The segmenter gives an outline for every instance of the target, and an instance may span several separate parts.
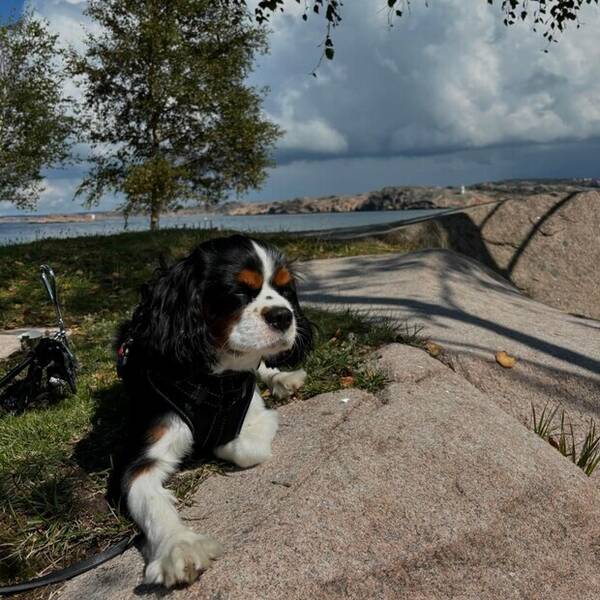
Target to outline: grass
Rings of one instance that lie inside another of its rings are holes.
[[[148,278],[159,264],[159,256],[168,259],[184,255],[195,245],[206,239],[225,234],[217,231],[193,229],[170,229],[157,232],[133,232],[114,235],[46,240],[20,245],[0,247],[0,324],[1,328],[53,324],[52,308],[44,301],[44,293],[38,282],[38,268],[41,263],[50,263],[60,280],[60,292],[70,327],[77,326],[85,315],[110,318],[116,309],[128,308],[136,302],[138,286]],[[404,251],[416,249],[403,243],[370,239],[351,241],[330,241],[296,238],[284,235],[259,235],[255,237],[275,243],[292,259],[302,260]]]
[[[559,408],[557,404],[552,410],[546,404],[541,414],[537,415],[534,405],[532,403],[532,430],[543,439],[547,441],[564,456],[569,459],[582,470],[587,476],[591,476],[595,469],[600,463],[600,435],[597,431],[595,421],[590,418],[585,436],[581,442],[577,445],[574,427],[563,409],[558,424],[554,424]]]
[[[388,343],[397,342],[418,346],[423,344],[419,327],[399,326],[392,321],[381,318],[373,319],[354,311],[334,312],[317,311],[308,309],[306,314],[317,324],[319,343],[306,361],[307,379],[301,395],[308,397],[346,387],[356,387],[375,393],[384,387],[386,380],[384,375],[370,364],[370,359],[373,349]]]
[[[554,432],[555,428],[553,422],[559,407],[558,405],[553,409],[549,410],[547,403],[538,418],[536,412],[535,405],[532,404],[532,429],[537,435],[543,439],[548,440],[551,434]]]
[[[5,584],[44,574],[97,551],[134,531],[133,525],[113,510],[104,500],[107,477],[111,466],[111,455],[123,430],[120,408],[125,399],[114,369],[111,339],[117,323],[126,317],[136,302],[138,286],[158,267],[160,254],[170,259],[185,254],[191,247],[215,233],[196,230],[166,230],[153,235],[145,232],[62,240],[47,240],[0,249],[0,323],[3,328],[54,324],[53,312],[38,281],[37,268],[43,262],[54,267],[66,321],[81,368],[77,394],[43,409],[33,409],[20,416],[0,414],[0,582]],[[333,313],[313,310],[307,311],[319,330],[315,350],[305,365],[310,377],[299,398],[351,386],[377,392],[385,383],[385,377],[369,363],[374,349],[391,340],[420,345],[419,330],[395,327],[390,321],[369,319],[354,312]],[[394,244],[369,240],[348,243],[293,239],[283,236],[265,236],[292,256],[300,259],[407,250]],[[170,485],[181,503],[189,502],[194,490],[208,476],[232,468],[222,463],[187,464],[188,469],[174,477]],[[0,363],[0,373],[4,373],[12,361]],[[31,594],[30,598],[44,597],[44,591]]]

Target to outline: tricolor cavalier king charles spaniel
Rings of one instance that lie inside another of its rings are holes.
[[[256,374],[279,396],[289,395],[304,383],[305,371],[279,372],[278,366],[297,366],[312,346],[312,327],[302,312],[297,299],[294,270],[276,247],[238,235],[203,242],[187,257],[157,274],[154,280],[143,287],[141,300],[130,319],[121,326],[117,340],[118,370],[131,401],[130,446],[113,473],[113,482],[130,514],[145,534],[146,582],[169,586],[192,582],[222,551],[218,541],[188,529],[178,517],[173,496],[163,485],[187,455],[209,453],[244,468],[262,463],[271,456],[271,446],[278,424],[276,411],[267,409],[256,388]]]

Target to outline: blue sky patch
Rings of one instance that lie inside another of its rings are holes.
[[[23,0],[3,0],[0,3],[0,20],[3,21],[20,13],[23,7]]]

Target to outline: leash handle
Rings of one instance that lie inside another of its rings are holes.
[[[48,265],[40,265],[40,277],[49,298],[54,307],[58,326],[61,334],[64,336],[65,332],[65,327],[59,302],[56,287],[56,279],[52,268]]]
[[[73,364],[78,365],[75,357],[69,346],[69,341],[66,334],[66,330],[58,297],[56,286],[56,278],[53,269],[48,265],[45,264],[40,266],[40,278],[50,300],[55,310],[57,323],[59,331],[54,337],[62,342],[65,350]],[[68,382],[74,394],[75,392],[74,384]]]

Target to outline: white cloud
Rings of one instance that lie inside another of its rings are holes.
[[[298,90],[292,90],[281,95],[277,113],[267,115],[271,120],[281,126],[285,133],[278,147],[283,150],[322,154],[342,154],[348,149],[348,143],[343,135],[322,118],[315,117],[304,119],[298,119],[295,114],[295,102],[301,94]]]
[[[38,15],[46,19],[54,32],[59,34],[62,42],[73,46],[78,49],[83,49],[83,41],[87,32],[97,30],[97,28],[90,19],[83,14],[86,4],[86,0],[30,0],[30,6]]]
[[[324,120],[315,118],[302,122],[284,119],[274,119],[287,133],[279,144],[279,148],[283,150],[297,150],[319,154],[342,154],[348,149],[348,144],[344,136],[332,127]]]
[[[483,2],[468,3],[463,0],[439,0],[428,8],[420,1],[391,28],[387,27],[387,13],[368,1],[345,4],[343,25],[333,32],[336,45],[335,61],[323,60],[316,79],[309,75],[319,59],[324,31],[322,19],[310,17],[308,24],[299,19],[303,8],[292,2],[286,14],[272,16],[271,55],[262,59],[252,81],[272,87],[266,107],[267,113],[288,132],[278,145],[288,161],[296,151],[299,156],[393,154],[444,151],[450,148],[478,148],[514,142],[547,142],[572,139],[583,139],[600,135],[600,47],[597,43],[600,13],[593,8],[584,9],[584,27],[570,30],[545,54],[543,39],[522,23],[510,28],[503,27],[500,10]],[[82,13],[85,3],[80,0],[34,0],[33,7],[50,21],[52,28],[71,44],[81,48],[85,30],[94,28]]]

